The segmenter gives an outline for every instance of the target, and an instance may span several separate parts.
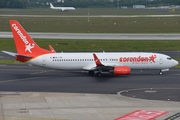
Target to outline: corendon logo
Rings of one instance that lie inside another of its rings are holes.
[[[149,61],[155,63],[155,61],[156,55],[151,55],[153,56],[145,57],[141,56],[135,57],[120,57],[119,61],[122,62],[126,62],[139,63],[148,63]]]
[[[31,42],[30,44],[29,42],[26,37],[26,35],[25,37],[19,28],[18,28],[16,24],[12,24],[12,26],[19,36],[26,46],[24,47],[26,47],[25,52],[28,51],[31,53],[32,53],[31,49],[34,48],[34,44],[33,42],[31,46]]]

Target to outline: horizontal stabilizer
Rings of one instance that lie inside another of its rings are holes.
[[[3,51],[2,52],[11,56],[15,57],[15,59],[19,61],[24,62],[28,61],[34,57],[29,56],[21,55],[13,52]]]
[[[4,53],[14,57],[16,54],[17,56],[17,53],[5,51],[1,51]]]

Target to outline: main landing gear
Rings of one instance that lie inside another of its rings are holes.
[[[92,76],[94,76],[95,72],[94,74],[94,71],[89,71],[89,75]]]
[[[96,73],[93,71],[89,71],[89,75],[92,76],[94,76],[94,73],[97,77],[101,77],[102,75],[102,73],[100,71]]]
[[[97,72],[96,75],[97,77],[101,77],[102,75],[102,73],[101,72]]]

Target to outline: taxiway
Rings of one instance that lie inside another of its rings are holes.
[[[90,77],[87,72],[80,71],[76,72],[70,71],[59,71],[40,68],[34,66],[20,65],[4,65],[0,67],[1,76],[0,81],[0,91],[13,91],[36,92],[49,92],[82,93],[106,94],[116,94],[120,91],[129,90],[130,92],[123,95],[131,96],[131,97],[136,94],[136,91],[145,91],[144,88],[149,89],[151,88],[156,89],[156,93],[157,97],[153,97],[150,99],[159,100],[167,100],[168,98],[174,101],[180,101],[180,93],[179,95],[180,83],[179,79],[180,75],[180,69],[171,69],[167,72],[164,72],[162,76],[159,74],[159,70],[146,70],[142,71],[136,70],[132,70],[131,74],[127,76],[114,76],[110,74],[106,74],[102,77]],[[141,94],[140,98],[146,99],[149,93],[145,94]],[[163,93],[166,89],[166,97],[162,97]],[[132,91],[135,94],[130,94]],[[136,89],[131,91],[129,89]],[[170,96],[177,96],[171,98]],[[139,88],[143,88],[142,90]]]
[[[162,120],[179,112],[180,110],[180,96],[179,92],[180,88],[180,83],[179,79],[180,75],[180,69],[172,69],[168,72],[166,72],[162,75],[158,75],[158,71],[134,71],[128,76],[113,76],[109,74],[104,74],[102,78],[96,77],[88,76],[87,72],[77,71],[79,72],[49,70],[33,66],[21,65],[0,65],[0,120],[9,119],[13,120],[18,119],[25,119],[42,120],[46,119],[57,120],[65,119],[72,120],[92,120],[96,119],[101,120],[112,120],[136,110],[154,110],[167,111],[168,113],[155,119],[158,120]]]
[[[82,33],[40,33],[28,32],[31,37],[34,38],[52,39],[75,39],[92,40],[124,40],[180,40],[180,34],[106,34],[108,33],[102,34]],[[0,38],[13,38],[12,33],[10,32],[0,32]]]

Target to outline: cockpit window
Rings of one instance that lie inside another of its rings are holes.
[[[166,59],[170,60],[173,59],[169,57]]]

